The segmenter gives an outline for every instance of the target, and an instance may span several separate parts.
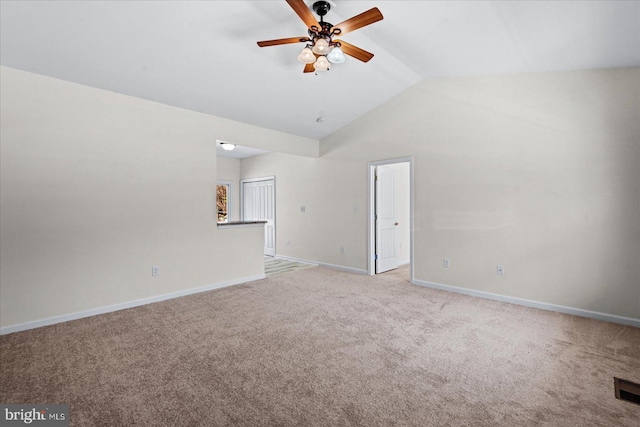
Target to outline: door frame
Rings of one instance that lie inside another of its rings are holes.
[[[240,179],[240,201],[239,205],[240,213],[239,219],[244,222],[244,183],[264,181],[273,180],[273,196],[274,202],[273,207],[274,223],[273,227],[274,231],[274,257],[276,253],[277,243],[277,227],[276,222],[277,218],[276,187],[276,176],[268,176],[264,177],[244,179]]]
[[[414,156],[368,162],[368,213],[367,217],[368,223],[368,266],[367,271],[368,275],[375,275],[375,174],[375,167],[400,163],[409,163],[410,169],[409,173],[410,187],[409,195],[410,199],[410,279],[412,284],[414,280],[414,207]]]

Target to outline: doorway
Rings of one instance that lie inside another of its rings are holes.
[[[413,181],[413,157],[401,158],[369,162],[368,167],[368,194],[369,198],[368,209],[368,274],[372,275],[395,269],[400,265],[410,263],[410,279],[413,280],[413,229],[414,188]]]
[[[275,256],[275,176],[262,178],[248,179],[241,180],[241,197],[242,205],[241,209],[242,217],[242,221],[266,221],[265,228],[264,255]]]

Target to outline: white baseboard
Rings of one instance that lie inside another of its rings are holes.
[[[540,309],[594,319],[632,326],[640,328],[640,319],[626,317],[559,305],[514,297],[469,289],[426,281],[414,279],[412,283],[421,286],[487,299]]]
[[[408,264],[410,264],[410,259],[405,259],[407,260],[400,261],[398,262],[398,266],[402,266]]]
[[[277,258],[316,266],[320,266],[332,269],[348,272],[356,274],[368,274],[366,270],[357,269],[355,268],[338,265],[325,263],[320,262],[296,258],[282,255],[277,255],[276,253],[275,258]]]
[[[8,326],[0,328],[0,335],[23,331],[36,328],[79,319],[121,310],[167,300],[230,286],[246,283],[266,278],[264,272],[263,274],[222,282],[197,288],[190,289],[127,302],[58,316]]]

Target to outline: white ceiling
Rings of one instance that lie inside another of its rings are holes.
[[[3,65],[294,134],[319,140],[425,78],[635,66],[640,66],[640,1],[337,1],[325,20],[335,24],[375,6],[381,10],[384,20],[344,36],[344,40],[376,54],[367,65],[352,58],[321,75],[304,74],[296,58],[303,44],[258,48],[256,41],[306,35],[306,27],[284,0],[270,1],[0,1],[0,61]]]

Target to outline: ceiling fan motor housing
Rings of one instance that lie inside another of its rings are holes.
[[[314,3],[312,7],[316,14],[322,17],[326,15],[329,11],[331,7],[328,1],[318,1]]]

